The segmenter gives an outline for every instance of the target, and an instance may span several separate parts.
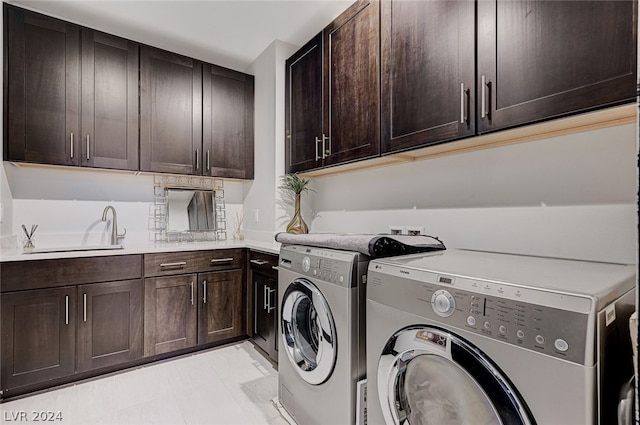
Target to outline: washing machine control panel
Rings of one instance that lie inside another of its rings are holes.
[[[365,282],[366,278],[366,264],[362,267],[355,267],[358,263],[364,262],[357,253],[306,247],[302,246],[288,246],[280,252],[279,266],[283,269],[289,270],[303,276],[347,287],[353,286],[359,281]],[[364,274],[357,279],[354,278],[360,268]]]
[[[465,277],[439,275],[432,273],[381,266],[372,263],[369,270],[368,298],[387,302],[391,305],[425,318],[427,323],[453,330],[460,329],[579,364],[589,364],[594,361],[586,348],[590,332],[591,299],[587,297],[553,292],[490,281],[477,280]],[[393,305],[398,293],[402,293],[403,305]]]

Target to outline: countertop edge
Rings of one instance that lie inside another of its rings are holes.
[[[217,241],[181,243],[160,243],[156,244],[125,246],[124,249],[114,250],[98,250],[58,252],[27,254],[23,253],[17,249],[7,249],[0,251],[0,263],[38,260],[111,256],[177,252],[245,248],[278,255],[281,244],[277,242],[268,242],[249,240],[232,240],[230,241]]]

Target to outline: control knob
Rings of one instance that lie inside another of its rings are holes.
[[[442,317],[448,317],[452,315],[455,310],[455,301],[452,295],[448,291],[444,290],[437,290],[432,296],[431,300],[431,304],[433,309],[436,314]]]

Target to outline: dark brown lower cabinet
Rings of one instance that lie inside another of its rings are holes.
[[[145,324],[144,341],[144,355],[149,356],[160,354],[195,346],[197,342],[197,311],[196,286],[198,282],[197,274],[183,275],[145,279],[145,305],[144,320]]]
[[[142,279],[82,285],[78,286],[79,307],[78,316],[78,325],[77,370],[81,372],[135,360],[141,358],[143,353],[143,340]]]
[[[244,332],[242,318],[242,305],[243,299],[242,294],[243,270],[232,270],[219,272],[203,273],[199,274],[198,294],[199,298],[198,307],[198,344],[204,344],[218,341],[242,335]]]
[[[254,310],[254,328],[253,339],[256,344],[265,351],[272,360],[277,361],[277,295],[277,280],[266,275],[253,272],[253,279],[255,307]]]
[[[1,383],[2,394],[7,394],[7,390],[72,375],[75,367],[76,331],[76,286],[3,293],[0,295],[1,301]]]

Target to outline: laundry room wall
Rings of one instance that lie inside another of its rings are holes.
[[[380,233],[389,232],[389,226],[423,226],[427,234],[440,237],[447,247],[602,261],[635,263],[637,256],[637,196],[638,190],[636,124],[624,125],[540,140],[367,170],[314,178],[312,184],[314,191],[305,195],[310,212],[311,232],[347,232]]]

